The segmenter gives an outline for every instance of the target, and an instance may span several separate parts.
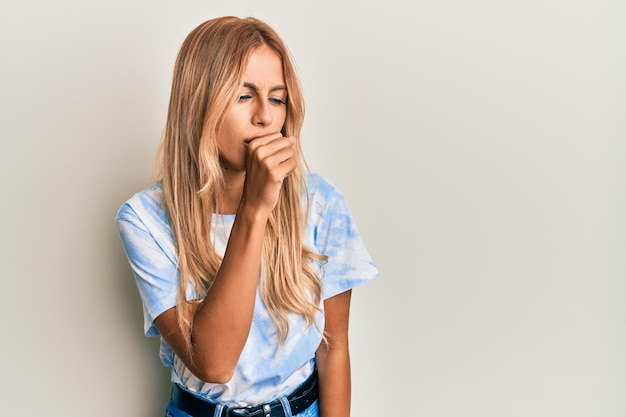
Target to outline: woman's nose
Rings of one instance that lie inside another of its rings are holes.
[[[255,109],[253,116],[253,123],[256,125],[266,126],[272,123],[273,117],[271,109],[269,103],[266,101],[259,101]]]

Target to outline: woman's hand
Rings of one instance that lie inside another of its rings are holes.
[[[279,133],[274,133],[253,139],[247,144],[246,167],[246,173],[242,201],[258,209],[265,210],[269,213],[277,203],[281,188],[284,179],[293,172],[297,165],[294,137],[284,137]]]

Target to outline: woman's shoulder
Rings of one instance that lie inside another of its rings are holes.
[[[307,172],[306,176],[306,180],[307,188],[309,193],[309,197],[329,197],[335,194],[341,195],[340,191],[336,184],[329,178],[319,173],[315,172]]]
[[[346,204],[344,195],[336,184],[326,176],[319,173],[312,172],[307,174],[307,187],[310,205],[314,211],[321,214],[341,208]]]
[[[135,217],[143,218],[148,217],[166,218],[163,202],[163,194],[162,185],[159,181],[150,186],[133,194],[129,199],[125,201],[119,209],[116,218],[118,219],[122,218]]]

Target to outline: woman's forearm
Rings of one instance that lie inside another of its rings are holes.
[[[203,376],[212,382],[227,382],[231,376],[248,336],[252,320],[257,289],[264,232],[267,219],[267,215],[254,210],[250,210],[243,204],[237,214],[222,263],[212,286],[194,315],[190,338],[201,364]]]
[[[350,290],[327,299],[324,303],[325,323],[325,331],[326,339],[322,341],[316,352],[316,361],[318,366],[320,398],[320,411],[321,417],[349,417],[351,402],[351,377],[348,335],[348,328],[351,294]]]
[[[328,349],[320,348],[316,356],[318,365],[320,397],[320,413],[321,417],[350,417],[351,393],[351,384],[350,361],[349,353],[347,349]]]

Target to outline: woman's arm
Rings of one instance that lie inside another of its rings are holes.
[[[296,166],[293,138],[283,138],[279,133],[252,140],[249,145],[244,190],[222,262],[213,284],[200,305],[187,306],[183,316],[191,324],[180,328],[177,314],[178,306],[167,310],[155,319],[155,325],[163,337],[186,366],[199,378],[207,382],[227,383],[231,378],[248,336],[252,321],[256,296],[264,233],[269,214],[277,202],[283,180]]]
[[[316,358],[319,376],[320,404],[320,417],[349,417],[350,413],[351,393],[351,382],[348,331],[351,289],[328,299],[324,302],[326,342],[322,341],[316,353]]]
[[[237,215],[220,269],[212,287],[201,304],[189,304],[185,305],[184,318],[189,325],[180,328],[178,317],[179,306],[174,307],[159,315],[154,322],[159,332],[186,366],[199,378],[207,382],[224,383],[230,380],[250,329],[254,308],[260,264],[262,242],[266,219],[261,216],[256,216],[254,212],[247,214],[243,208]]]

